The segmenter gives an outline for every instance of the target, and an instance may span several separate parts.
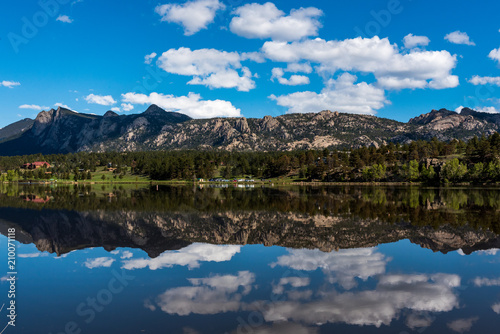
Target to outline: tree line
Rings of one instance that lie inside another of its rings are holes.
[[[468,141],[454,140],[446,142],[435,139],[415,141],[407,144],[390,143],[378,147],[365,147],[341,150],[335,149],[307,150],[284,152],[237,152],[213,150],[198,151],[194,150],[174,151],[130,152],[79,153],[44,155],[40,154],[24,156],[0,157],[1,181],[9,181],[18,178],[30,180],[47,179],[84,180],[92,178],[92,173],[111,169],[116,179],[128,175],[146,176],[152,180],[192,180],[217,178],[230,179],[242,177],[259,179],[284,178],[303,181],[356,182],[376,181],[381,182],[425,182],[431,184],[454,182],[500,182],[500,135],[495,133],[489,136],[475,137]],[[20,167],[27,162],[46,161],[53,166],[48,169],[24,170]]]

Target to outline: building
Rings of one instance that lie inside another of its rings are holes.
[[[29,163],[25,163],[22,167],[24,169],[36,169],[44,167],[45,168],[51,168],[52,166],[47,162],[42,162],[38,161],[38,162]]]

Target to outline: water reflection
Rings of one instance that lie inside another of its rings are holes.
[[[426,248],[445,253],[460,249],[466,254],[483,249],[500,248],[500,189],[421,189],[409,187],[384,188],[362,187],[317,187],[236,189],[231,187],[223,189],[163,186],[140,189],[111,189],[87,186],[79,187],[34,187],[24,186],[3,188],[4,193],[0,194],[0,229],[5,230],[6,226],[16,226],[22,233],[21,241],[36,244],[39,250],[64,254],[72,250],[93,247],[103,247],[111,251],[118,247],[143,248],[153,259],[167,250],[180,249],[196,242],[243,245],[250,244],[278,245],[283,247],[318,249],[327,252],[340,249],[366,247],[408,239]],[[26,198],[47,199],[51,201],[26,201]]]
[[[19,313],[31,321],[19,321],[18,333],[64,333],[67,323],[74,323],[84,333],[262,333],[388,333],[496,333],[500,310],[500,283],[499,190],[347,187],[259,188],[254,189],[165,187],[137,189],[112,189],[96,187],[3,187],[0,196],[0,230],[3,234],[10,227],[16,227],[20,270]],[[110,286],[120,281],[120,292],[111,292]],[[0,237],[0,247],[6,248],[6,237]],[[97,304],[98,310],[89,306],[89,299]],[[1,278],[0,289],[6,288],[6,280]],[[26,198],[51,200],[34,201]]]

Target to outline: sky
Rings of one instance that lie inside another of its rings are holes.
[[[194,118],[279,116],[288,113],[318,112],[325,109],[342,112],[368,114],[404,121],[435,109],[445,108],[458,111],[463,107],[493,113],[500,111],[500,2],[492,0],[477,1],[463,0],[363,0],[341,1],[334,0],[284,1],[204,0],[178,1],[128,0],[24,0],[0,2],[0,128],[25,117],[34,118],[40,111],[63,106],[79,112],[102,115],[110,109],[122,114],[139,113],[154,103],[167,110],[184,113]]]

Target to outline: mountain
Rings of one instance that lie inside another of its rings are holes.
[[[43,111],[37,115],[30,129],[18,136],[9,138],[0,143],[0,155],[18,155],[40,153],[65,153],[89,150],[97,143],[105,143],[111,141],[125,140],[128,144],[128,150],[135,150],[135,142],[139,143],[153,136],[159,136],[164,126],[172,126],[178,123],[187,121],[192,118],[182,114],[173,112],[167,112],[153,104],[143,114],[121,115],[109,111],[103,116],[79,113],[60,107],[56,110]]]
[[[18,121],[0,129],[0,142],[9,138],[15,137],[20,135],[31,128],[34,122],[35,121],[29,118],[25,118],[25,119]]]
[[[91,151],[95,152],[184,149],[206,149],[280,151],[299,149],[321,149],[327,147],[342,147],[379,146],[388,142],[408,143],[414,140],[437,138],[441,140],[462,139],[466,140],[474,136],[489,135],[500,129],[500,115],[482,113],[466,108],[459,113],[445,109],[435,110],[412,119],[407,123],[373,116],[341,113],[326,110],[318,113],[290,114],[276,117],[266,116],[260,119],[233,118],[192,119],[184,114],[166,111],[156,105],[152,105],[141,114],[119,115],[111,111],[102,116],[77,113],[67,109],[61,108],[40,112],[30,127],[22,130],[8,131],[0,145],[0,155],[18,155],[38,153],[63,153],[83,151]],[[20,124],[15,123],[3,129],[21,129]]]

